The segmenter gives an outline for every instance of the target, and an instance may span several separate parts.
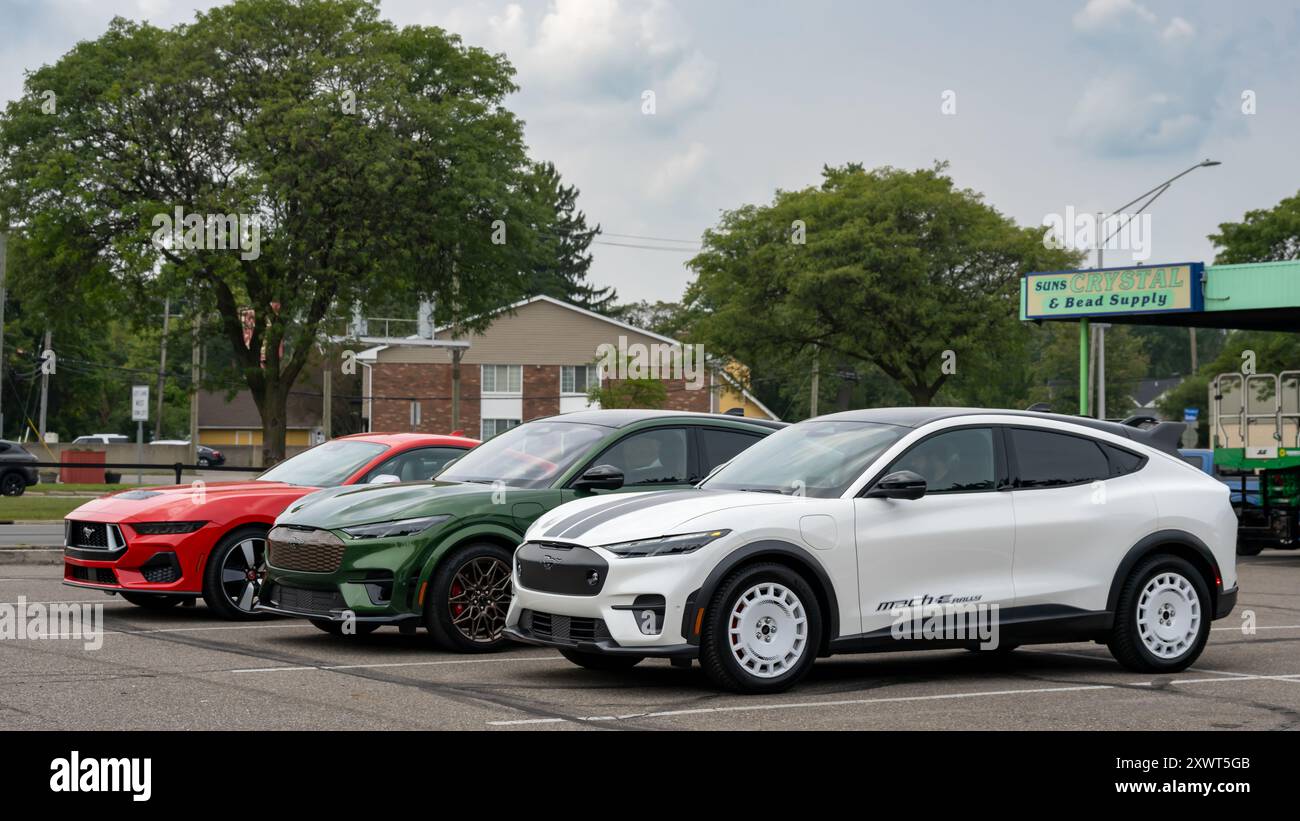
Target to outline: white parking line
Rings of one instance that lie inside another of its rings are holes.
[[[573,719],[559,718],[500,720],[485,722],[491,726],[508,726],[562,723],[570,721],[583,722],[604,722],[711,714],[757,711],[767,712],[815,708],[998,697],[1012,695],[1042,694],[1119,689],[1125,686],[1185,685],[1253,680],[1294,680],[1300,677],[1299,673],[1280,676],[1236,675],[1232,678],[1192,679],[1136,682],[1125,685],[1113,685],[1107,684],[969,692],[920,696],[910,696],[769,704],[746,704],[718,707],[635,713],[619,715],[578,717]]]

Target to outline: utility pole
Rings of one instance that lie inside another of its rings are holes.
[[[166,297],[164,303],[164,309],[157,394],[155,427],[153,438],[157,440],[162,438],[163,415],[163,395],[165,384],[165,374],[170,312],[170,298]]]
[[[200,378],[200,359],[201,349],[200,342],[201,316],[196,312],[193,320],[191,366],[190,407],[189,429],[191,460],[191,464],[197,464],[197,449],[199,442],[199,400]]]
[[[1191,370],[1190,375],[1195,375],[1198,369],[1197,333],[1195,327],[1189,328],[1190,352]],[[0,305],[0,328],[3,328],[3,309]],[[0,295],[3,295],[3,287],[0,283]],[[2,414],[0,414],[0,421],[2,421]]]
[[[333,360],[331,343],[327,340],[324,344],[324,364],[322,384],[323,392],[323,403],[322,430],[325,441],[329,441],[332,437],[332,373],[334,364]]]
[[[7,233],[0,232],[0,439],[4,433],[3,394],[4,381],[3,376],[4,354],[3,346],[4,332],[4,312],[6,296]]]
[[[48,328],[44,335],[44,344],[42,350],[42,376],[38,426],[38,437],[42,446],[46,441],[46,430],[49,374],[48,363],[45,357],[51,351],[52,339],[52,333]]]
[[[453,348],[451,352],[452,362],[451,419],[452,432],[461,430],[460,421],[461,360],[463,351],[459,348]]]
[[[819,383],[820,373],[820,351],[819,346],[814,346],[810,401],[809,418],[817,417],[818,413]]]

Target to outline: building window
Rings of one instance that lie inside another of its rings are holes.
[[[418,401],[412,401],[410,404],[410,425],[412,429],[418,428],[421,423],[421,403]]]
[[[519,419],[483,419],[481,422],[481,434],[480,439],[485,441],[509,429],[519,425],[521,423]]]
[[[598,382],[598,373],[595,365],[580,365],[578,366],[561,366],[560,377],[561,384],[560,389],[562,394],[587,394],[590,388]]]
[[[505,394],[522,394],[522,365],[482,365],[481,387],[482,393]]]

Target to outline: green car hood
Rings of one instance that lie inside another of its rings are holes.
[[[479,505],[490,499],[494,490],[491,486],[468,483],[428,481],[416,483],[348,486],[326,489],[302,497],[277,518],[276,524],[288,524],[333,530],[341,527],[443,514],[453,514]]]

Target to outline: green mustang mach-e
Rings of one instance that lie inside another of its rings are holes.
[[[335,635],[362,634],[390,623],[409,633],[423,623],[439,647],[466,652],[491,650],[508,641],[502,634],[511,597],[512,553],[533,521],[562,503],[593,494],[690,488],[717,466],[781,427],[782,423],[725,415],[648,410],[590,410],[530,421],[498,435],[451,463],[433,481],[340,487],[313,493],[289,505],[268,535],[266,574],[257,610],[302,618]]]

